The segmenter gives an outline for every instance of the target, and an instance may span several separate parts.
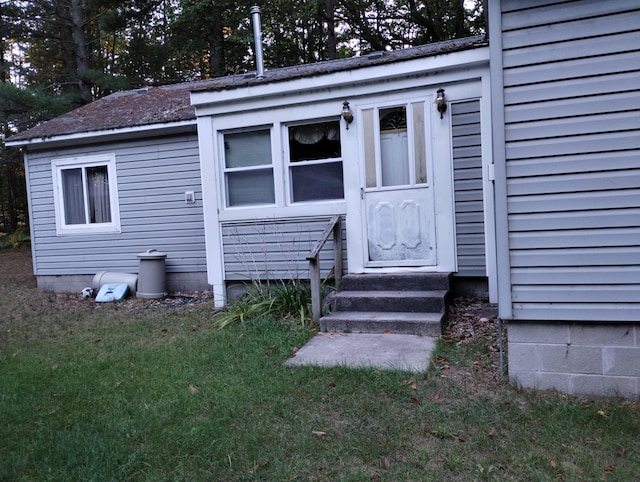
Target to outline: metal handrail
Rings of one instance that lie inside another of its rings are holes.
[[[312,319],[313,323],[318,323],[321,316],[322,303],[321,292],[320,269],[319,256],[322,248],[328,240],[331,234],[333,234],[334,257],[334,266],[335,288],[339,291],[342,287],[343,257],[341,219],[341,215],[335,215],[331,219],[328,225],[306,258],[309,262],[310,276],[310,284],[312,304]]]

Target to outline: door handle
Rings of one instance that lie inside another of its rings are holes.
[[[360,190],[360,195],[362,201],[364,198],[364,187],[361,187]]]

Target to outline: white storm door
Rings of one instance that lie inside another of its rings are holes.
[[[430,125],[428,118],[431,106],[428,100],[416,101],[363,109],[365,186],[361,187],[361,195],[365,236],[364,267],[430,267],[437,271],[439,259],[436,232],[436,198],[434,190]]]

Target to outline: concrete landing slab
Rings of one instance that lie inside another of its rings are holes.
[[[428,368],[432,352],[437,338],[428,336],[397,334],[379,334],[330,332],[319,333],[311,339],[290,359],[286,363],[291,366],[307,365],[324,366],[373,367],[375,368],[421,372]]]

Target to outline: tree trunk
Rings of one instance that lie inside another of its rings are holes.
[[[92,97],[90,85],[86,81],[82,79],[82,74],[90,70],[89,57],[85,37],[82,5],[81,0],[71,0],[71,8],[70,10],[72,25],[73,50],[75,54],[75,61],[77,73],[80,96],[82,103],[86,104],[92,101]]]
[[[327,53],[328,59],[337,59],[337,45],[335,28],[335,24],[334,5],[333,0],[325,0],[325,16],[327,28]]]

